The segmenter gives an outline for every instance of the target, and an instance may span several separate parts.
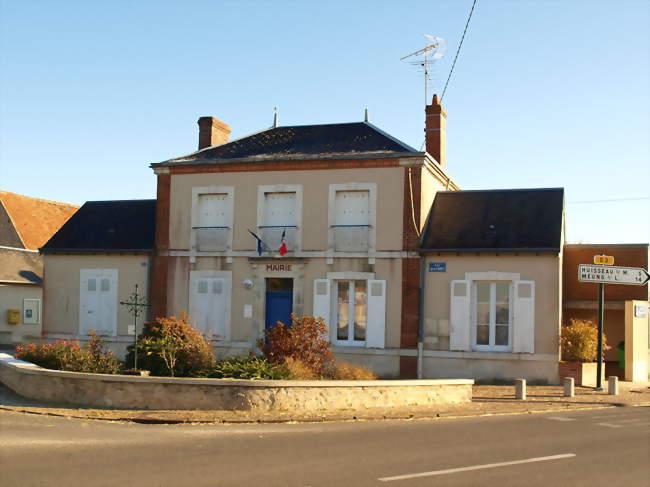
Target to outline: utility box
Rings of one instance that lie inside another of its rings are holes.
[[[7,310],[7,315],[6,319],[8,324],[19,324],[20,322],[20,318],[21,314],[20,310],[10,309]]]

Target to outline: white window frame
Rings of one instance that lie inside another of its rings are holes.
[[[469,281],[470,303],[470,343],[473,350],[479,351],[502,352],[511,353],[513,349],[513,335],[515,323],[513,311],[514,309],[514,286],[516,282],[520,280],[520,273],[514,273],[494,271],[489,271],[485,272],[477,272],[465,273],[465,280]],[[509,346],[504,346],[476,345],[476,331],[477,321],[476,304],[477,300],[476,291],[476,281],[501,282],[505,281],[510,283],[509,290],[509,321]]]
[[[367,279],[338,279],[333,281],[332,290],[332,297],[333,313],[330,315],[334,317],[333,330],[333,344],[339,346],[353,346],[366,347],[366,339],[362,340],[354,340],[354,333],[355,301],[356,282],[361,281],[365,282],[366,288],[366,338],[368,330],[368,300],[369,284]],[[338,338],[338,304],[339,283],[348,283],[349,287],[348,294],[348,338],[344,340]]]
[[[234,232],[233,223],[234,191],[234,186],[206,186],[204,187],[192,187],[192,194],[191,222],[190,231],[190,247],[193,252],[202,252],[197,247],[197,233],[194,228],[198,226],[199,220],[198,216],[199,202],[199,196],[206,194],[227,194],[228,206],[228,224],[230,229],[227,240],[227,248],[223,251],[215,251],[222,253],[231,252],[233,247],[233,236]]]
[[[366,320],[368,320],[369,308],[368,302],[369,288],[369,281],[376,279],[374,273],[356,272],[329,272],[326,277],[329,281],[330,287],[330,321],[329,325],[330,331],[330,339],[331,343],[337,346],[348,346],[365,347],[368,335],[368,323],[366,323],[366,340],[361,341],[349,340],[339,340],[337,336],[338,326],[338,281],[352,281],[361,280],[366,281],[366,304],[367,308],[366,313]]]
[[[295,193],[295,217],[296,225],[295,232],[294,253],[302,250],[302,217],[303,195],[303,185],[283,184],[275,185],[259,185],[257,195],[257,227],[264,225],[265,205],[265,193]]]
[[[513,311],[514,305],[514,281],[484,281],[476,280],[471,282],[471,328],[470,333],[472,349],[476,351],[512,352],[514,320],[513,319],[514,315]],[[496,326],[496,283],[508,283],[508,345],[486,345],[477,343],[478,328],[478,315],[477,311],[478,297],[477,287],[479,283],[490,283],[490,312],[489,335],[489,342],[495,342]]]
[[[329,189],[328,214],[328,251],[331,253],[343,253],[335,251],[334,234],[334,225],[336,225],[336,194],[340,191],[368,191],[369,195],[369,224],[368,247],[368,253],[374,253],[376,249],[376,229],[377,187],[377,183],[359,183],[354,182],[350,183],[330,184]]]

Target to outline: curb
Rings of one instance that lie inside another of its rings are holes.
[[[266,424],[293,424],[373,421],[397,421],[459,419],[535,414],[597,410],[625,407],[650,407],[650,402],[638,404],[617,403],[599,406],[580,407],[560,409],[536,409],[519,411],[491,412],[484,412],[476,414],[452,414],[438,413],[434,416],[418,416],[414,414],[376,417],[338,417],[271,419],[232,419],[208,420],[167,419],[158,417],[115,417],[105,418],[28,409],[8,406],[0,406],[0,411],[6,411],[18,413],[79,419],[140,424],[191,425]]]

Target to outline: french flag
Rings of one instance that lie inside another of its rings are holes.
[[[285,240],[286,229],[284,229],[281,238],[281,244],[277,252],[281,255],[279,256],[284,256],[288,251],[287,246]]]

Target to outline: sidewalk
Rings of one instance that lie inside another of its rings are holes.
[[[555,412],[612,407],[650,406],[650,386],[646,384],[635,384],[620,382],[620,395],[614,396],[588,388],[576,387],[576,396],[572,398],[562,397],[562,386],[528,386],[527,401],[514,400],[514,386],[474,385],[472,403],[449,406],[357,411],[349,410],[324,411],[318,415],[305,415],[274,412],[252,415],[246,411],[200,410],[131,410],[76,408],[63,404],[46,403],[27,399],[0,385],[0,412],[4,410],[35,414],[53,415],[74,418],[147,423],[254,423],[311,422],[390,419],[451,418],[511,414],[528,414],[546,412]]]

